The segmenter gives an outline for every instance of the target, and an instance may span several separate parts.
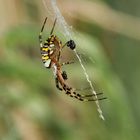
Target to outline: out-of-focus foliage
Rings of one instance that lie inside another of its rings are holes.
[[[40,58],[38,36],[43,20],[47,13],[41,1],[34,0],[32,1],[24,0],[14,1],[2,0],[0,3],[1,14],[0,31],[0,140],[94,140],[132,140],[140,138],[139,132],[140,128],[139,121],[140,121],[139,100],[140,67],[139,63],[140,55],[140,44],[139,29],[135,30],[140,20],[138,16],[140,12],[139,6],[133,7],[131,5],[139,5],[139,1],[135,0],[119,1],[103,0],[105,1],[97,1],[91,0],[89,5],[88,1],[84,0],[78,1],[62,0],[58,0],[59,7],[69,23],[72,23],[74,28],[79,32],[75,34],[77,41],[77,49],[94,85],[97,92],[103,92],[109,99],[100,102],[106,120],[103,121],[99,119],[94,102],[83,103],[67,96],[56,89],[52,71],[44,68]],[[87,83],[78,61],[71,50],[65,47],[62,57],[62,61],[75,60],[74,64],[68,66],[64,66],[64,70],[66,70],[69,78],[68,82],[75,88],[81,88],[89,86]],[[52,22],[48,21],[44,36],[47,36],[52,26]],[[62,36],[59,32],[59,28],[56,28],[55,32],[58,36]],[[80,7],[76,7],[75,16],[72,11],[75,5]],[[96,13],[88,13],[89,10],[96,10]],[[96,15],[101,15],[104,13],[105,17],[96,17]],[[79,9],[84,6],[92,9]],[[81,91],[81,93],[90,93],[90,91]],[[112,19],[111,14],[117,19]],[[125,20],[121,17],[127,17]],[[124,23],[122,21],[131,21]],[[68,41],[63,39],[63,42]]]

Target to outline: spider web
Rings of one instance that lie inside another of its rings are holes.
[[[76,37],[75,37],[73,32],[71,28],[67,23],[61,13],[57,5],[56,0],[42,0],[48,14],[50,15],[52,21],[52,18],[57,18],[57,23],[59,27],[62,30],[59,32],[63,32],[62,33],[67,40],[73,39],[76,40]],[[94,94],[95,99],[98,99],[97,94],[92,83],[85,67],[83,64],[83,62],[79,55],[79,54],[75,48],[74,51],[74,52],[77,58],[78,59],[82,69],[83,69],[83,72],[89,85],[91,89],[92,94]],[[105,120],[98,100],[95,101],[97,108],[97,110],[99,114],[99,117],[103,120]]]

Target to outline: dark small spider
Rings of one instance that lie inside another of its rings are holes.
[[[72,62],[60,63],[60,58],[62,49],[66,46],[70,48],[72,50],[74,50],[76,46],[75,42],[72,40],[70,40],[63,45],[62,44],[62,43],[56,35],[53,35],[54,28],[56,24],[56,20],[58,19],[55,19],[53,26],[51,30],[50,35],[43,43],[42,38],[42,33],[47,20],[47,18],[46,17],[43,25],[41,29],[41,31],[39,35],[40,49],[42,57],[42,61],[43,61],[45,67],[48,68],[53,68],[54,70],[55,79],[56,85],[57,88],[62,91],[62,90],[66,91],[64,92],[71,97],[75,97],[77,99],[81,101],[93,101],[106,99],[106,97],[96,99],[90,98],[86,98],[89,97],[95,96],[94,94],[86,95],[82,95],[78,93],[76,93],[76,90],[68,85],[66,81],[68,79],[67,76],[66,72],[61,70],[61,66],[68,64],[74,63]],[[101,93],[96,94],[99,95],[103,93]],[[60,86],[61,84],[61,88]]]
[[[75,42],[72,40],[71,40],[67,42],[67,46],[71,48],[70,49],[74,50],[76,46]]]

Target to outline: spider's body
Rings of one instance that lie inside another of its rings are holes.
[[[52,30],[51,31],[50,35],[43,43],[42,38],[42,34],[47,18],[46,18],[42,27],[41,31],[39,35],[40,49],[42,57],[42,62],[43,60],[44,65],[46,68],[50,68],[53,67],[54,71],[56,86],[58,89],[62,91],[62,90],[66,91],[64,92],[71,97],[75,97],[77,99],[81,101],[91,101],[102,100],[106,98],[92,99],[94,98],[88,99],[87,97],[95,96],[94,94],[86,95],[82,95],[75,92],[75,89],[69,86],[66,81],[68,79],[67,76],[66,72],[61,70],[61,66],[65,65],[66,64],[70,64],[73,62],[62,63],[61,65],[60,61],[60,57],[62,49],[67,45],[71,50],[75,49],[76,45],[74,41],[72,40],[70,40],[63,45],[62,44],[61,40],[55,35],[53,35],[53,31],[56,23],[56,19],[55,19]],[[101,93],[96,94],[99,95],[103,93]]]
[[[45,42],[43,46],[43,47],[40,48],[42,57],[42,61],[43,61],[45,67],[48,68],[52,68],[50,67],[54,64],[58,65],[57,62],[58,57],[60,52],[62,48],[62,44],[60,40],[54,35],[51,35]]]

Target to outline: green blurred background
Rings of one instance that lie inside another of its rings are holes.
[[[96,106],[94,102],[84,103],[71,98],[56,89],[53,75],[51,70],[45,69],[42,64],[39,49],[38,35],[40,31],[44,18],[48,15],[48,20],[44,35],[46,38],[48,33],[51,29],[54,17],[50,14],[51,10],[50,5],[47,5],[49,11],[40,0],[1,0],[0,3],[0,140],[129,140],[140,139],[140,122],[139,99],[140,67],[139,63],[140,55],[140,1],[138,0],[64,0],[58,0],[57,3],[68,24],[73,26],[73,30],[75,34],[77,44],[77,49],[92,81],[97,92],[104,92],[104,96],[108,96],[108,99],[100,102],[105,118],[105,122],[100,119],[96,110]],[[80,88],[87,87],[88,85],[78,61],[72,51],[65,47],[62,57],[62,62],[74,60],[75,64],[64,66],[64,70],[66,70],[69,78],[68,83],[76,88]],[[67,40],[63,36],[61,29],[56,26],[55,32],[65,43]],[[90,93],[90,91],[83,91],[80,93]]]

